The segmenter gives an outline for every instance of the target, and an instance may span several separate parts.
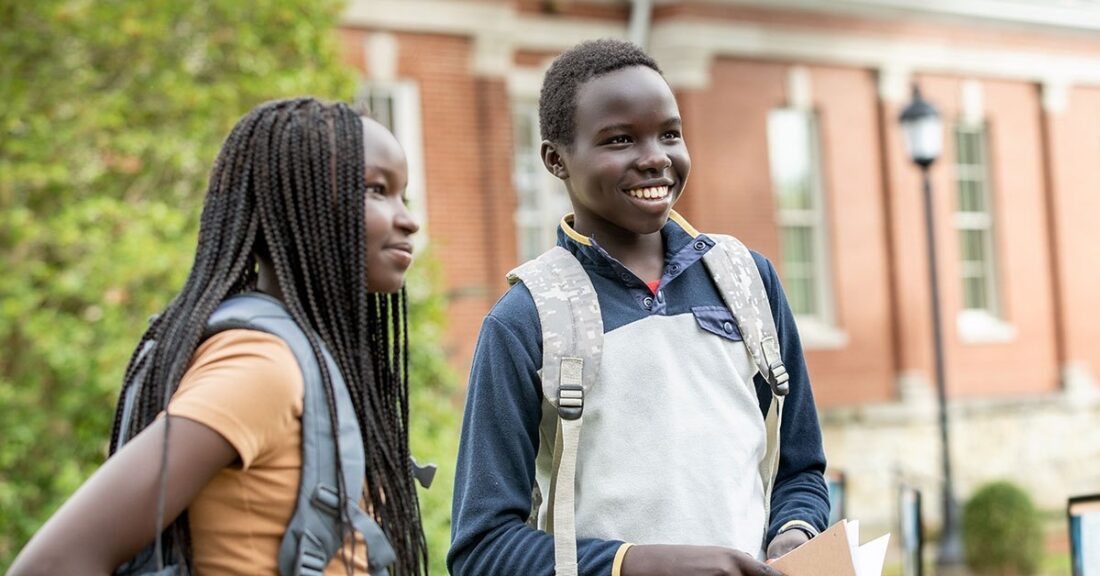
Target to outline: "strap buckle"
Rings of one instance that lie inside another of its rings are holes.
[[[561,418],[565,420],[574,420],[579,418],[583,414],[584,396],[584,391],[582,386],[578,385],[561,385],[558,390],[558,411]]]
[[[769,371],[764,375],[770,386],[775,396],[786,396],[789,392],[789,376],[778,350],[778,346],[773,337],[767,336],[761,339],[761,348],[765,363]]]

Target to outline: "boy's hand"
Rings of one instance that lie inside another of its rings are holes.
[[[801,530],[796,529],[792,529],[777,535],[772,541],[767,550],[767,557],[769,561],[776,559],[793,550],[809,540],[809,536]]]
[[[750,555],[740,551],[716,546],[660,545],[636,545],[628,549],[623,559],[621,570],[621,576],[784,576],[780,571],[756,560]]]

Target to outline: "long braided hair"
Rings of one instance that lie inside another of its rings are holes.
[[[321,343],[330,351],[350,392],[366,452],[366,497],[396,553],[395,574],[419,575],[427,571],[427,551],[410,464],[408,441],[408,339],[406,294],[374,294],[368,292],[365,229],[365,175],[363,133],[360,115],[343,103],[328,104],[306,98],[270,102],[256,108],[242,118],[227,137],[212,171],[202,214],[194,264],[181,291],[145,332],[125,372],[122,395],[137,385],[129,430],[120,430],[124,403],[117,408],[110,446],[111,455],[119,448],[120,434],[130,438],[149,425],[167,406],[201,340],[206,320],[226,297],[255,287],[258,256],[272,264],[290,314],[307,335],[316,356],[321,358]],[[190,535],[185,512],[157,538],[158,560],[162,541],[166,551],[192,571]],[[320,362],[333,429],[337,429],[331,376]],[[360,498],[347,494],[340,474],[340,497]],[[158,527],[163,520],[163,496],[158,511]],[[341,520],[345,532],[351,528],[346,514]],[[151,341],[157,343],[148,354],[141,353]],[[166,484],[162,462],[162,493]]]

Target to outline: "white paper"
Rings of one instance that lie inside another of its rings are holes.
[[[857,576],[881,576],[890,535],[886,534],[861,546],[859,542],[859,520],[845,520],[845,527],[849,548]]]
[[[856,569],[857,576],[881,576],[890,535],[888,533],[859,547],[857,557],[853,558]]]

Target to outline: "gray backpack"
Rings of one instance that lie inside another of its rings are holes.
[[[330,560],[345,543],[339,525],[340,507],[345,508],[355,531],[363,535],[367,546],[370,575],[386,576],[396,556],[385,534],[374,520],[357,505],[365,479],[364,448],[359,426],[346,385],[334,360],[322,343],[321,347],[334,390],[337,413],[338,431],[333,431],[319,364],[305,334],[278,300],[260,293],[246,293],[229,298],[218,307],[207,322],[204,339],[226,330],[243,329],[265,332],[282,339],[292,351],[303,373],[304,399],[301,421],[302,437],[302,455],[301,478],[294,512],[283,537],[278,555],[279,574],[283,576],[321,576]],[[180,566],[171,565],[158,572],[155,545],[150,545],[117,570],[115,574],[151,574],[167,576],[180,573]],[[144,373],[139,373],[125,396],[121,430],[128,430],[137,391],[144,381]],[[338,474],[342,475],[348,497],[341,504],[338,494]],[[343,469],[337,469],[335,454],[339,450]],[[146,355],[155,344],[148,343],[141,353]],[[119,440],[119,447],[128,440],[124,434]]]
[[[554,247],[537,258],[518,267],[508,274],[509,283],[523,282],[532,295],[541,324],[543,352],[541,375],[543,395],[557,410],[557,426],[554,447],[546,530],[553,534],[555,546],[555,571],[558,576],[577,576],[575,510],[575,480],[577,453],[583,420],[584,399],[598,380],[604,329],[597,297],[587,273],[573,255],[564,248]],[[766,418],[767,451],[759,469],[765,488],[765,516],[770,508],[771,493],[778,467],[779,444],[783,399],[788,391],[788,377],[780,353],[776,328],[764,284],[751,254],[741,242],[731,236],[709,235],[717,244],[702,257],[725,302],[736,318],[746,347],[757,369],[771,385],[773,399]],[[534,486],[532,519],[537,518],[542,496]]]

